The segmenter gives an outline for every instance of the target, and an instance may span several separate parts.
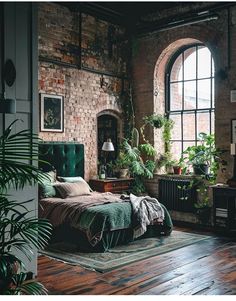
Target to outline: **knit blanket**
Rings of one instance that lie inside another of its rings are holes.
[[[147,228],[148,225],[156,223],[163,223],[165,217],[164,215],[164,211],[161,205],[156,198],[152,198],[149,196],[144,196],[138,197],[132,194],[131,193],[129,197],[131,202],[133,213],[133,222],[134,226],[133,231],[133,237],[134,239],[142,235],[146,232]]]

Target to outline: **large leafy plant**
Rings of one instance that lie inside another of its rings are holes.
[[[153,172],[155,167],[155,163],[152,159],[156,152],[152,145],[148,143],[140,144],[139,141],[139,132],[135,127],[132,131],[132,139],[129,140],[125,138],[121,146],[120,152],[121,156],[119,154],[117,161],[119,164],[119,161],[122,157],[122,162],[124,162],[129,169],[130,172],[135,181],[133,188],[133,192],[137,194],[141,193],[145,191],[145,187],[142,179],[149,178],[153,178]]]
[[[198,145],[191,146],[186,149],[183,153],[183,160],[189,165],[194,166],[192,167],[200,166],[199,170],[200,172],[192,179],[188,188],[194,187],[198,193],[198,201],[195,205],[196,209],[211,207],[209,195],[209,186],[216,184],[217,175],[220,165],[221,164],[225,166],[226,162],[220,158],[221,152],[215,145],[215,138],[213,134],[207,134],[203,132],[199,134],[199,140]],[[206,173],[204,169],[201,169],[202,164],[209,167]]]
[[[201,132],[199,135],[198,145],[189,146],[183,153],[183,157],[187,164],[194,166],[192,167],[204,165],[209,167],[210,169],[210,173],[216,176],[216,171],[218,170],[219,166],[219,158],[220,152],[216,147],[215,142],[215,138],[213,134],[208,134]]]
[[[45,177],[41,171],[37,168],[38,154],[38,139],[37,135],[32,134],[30,130],[23,130],[16,133],[12,133],[13,125],[18,121],[16,120],[5,130],[0,138],[0,294],[6,295],[35,294],[45,294],[48,292],[41,283],[35,281],[29,277],[24,263],[21,258],[23,254],[30,261],[34,253],[34,249],[44,248],[50,238],[52,227],[48,220],[34,218],[26,206],[33,200],[20,201],[16,200],[12,200],[8,193],[8,188],[22,189],[27,185],[33,185],[42,181]]]

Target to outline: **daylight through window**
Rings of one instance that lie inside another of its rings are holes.
[[[196,45],[180,50],[173,58],[168,67],[166,76],[167,92],[167,98],[166,113],[174,122],[174,127],[172,131],[172,147],[171,151],[176,159],[181,158],[181,154],[188,146],[197,145],[198,134],[201,132],[210,133],[214,133],[214,102],[215,98],[214,93],[214,62],[211,53],[208,48],[203,45]]]

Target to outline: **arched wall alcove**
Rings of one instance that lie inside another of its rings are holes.
[[[118,152],[118,147],[120,143],[123,131],[121,113],[111,110],[103,110],[97,114],[97,154],[98,162],[100,162],[101,164],[102,158],[102,154],[101,150],[103,142],[110,138],[112,142],[115,150],[110,154],[109,155],[110,159],[112,160],[116,159]]]

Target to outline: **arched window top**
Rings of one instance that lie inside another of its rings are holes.
[[[202,44],[196,44],[190,46],[184,47],[174,54],[168,65],[166,76],[166,113],[174,122],[174,127],[172,133],[172,153],[179,157],[186,147],[197,144],[198,136],[199,132],[214,133],[214,109],[215,105],[214,86],[214,74],[215,70],[214,63],[210,50]]]

